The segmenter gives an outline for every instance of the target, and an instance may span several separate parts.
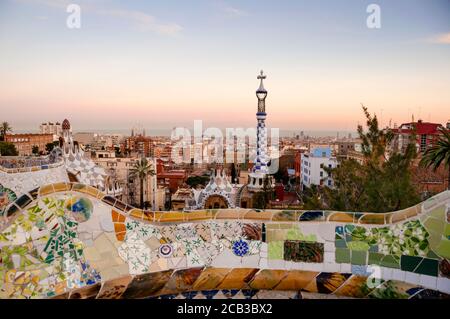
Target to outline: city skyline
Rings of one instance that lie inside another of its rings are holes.
[[[141,124],[144,129],[170,129],[176,126],[191,127],[194,120],[202,120],[205,126],[226,127],[250,127],[254,126],[256,75],[262,67],[266,73],[268,127],[299,131],[356,131],[356,124],[365,122],[360,103],[365,105],[380,118],[382,126],[407,122],[412,118],[444,124],[450,117],[448,110],[450,103],[450,34],[449,3],[445,1],[376,1],[381,9],[381,29],[369,29],[366,24],[368,1],[349,2],[345,4],[328,1],[285,1],[282,6],[266,1],[200,1],[188,4],[173,0],[169,6],[153,3],[106,1],[79,1],[82,23],[80,29],[69,29],[66,25],[68,1],[46,0],[8,0],[0,3],[0,51],[3,57],[0,61],[0,108],[7,111],[1,119],[10,122],[15,131],[36,130],[40,123],[68,118],[76,129],[85,131],[125,129]]]

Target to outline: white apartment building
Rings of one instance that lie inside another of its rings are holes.
[[[40,134],[52,134],[53,136],[53,141],[57,141],[60,135],[61,137],[62,135],[62,124],[58,122],[52,123],[54,122],[49,122],[45,123],[42,123],[39,128],[40,130]]]
[[[334,187],[334,183],[332,177],[328,176],[328,175],[324,168],[335,168],[337,165],[337,159],[331,156],[331,149],[328,147],[319,147],[321,148],[316,148],[311,152],[302,154],[301,159],[301,176],[302,184],[307,187],[311,187],[311,185]]]
[[[140,203],[140,182],[139,178],[134,177],[130,174],[135,162],[139,160],[138,158],[127,158],[105,157],[97,156],[91,159],[97,164],[103,167],[119,182],[123,189],[122,200],[126,203],[138,207]],[[165,204],[165,189],[157,186],[157,175],[148,175],[144,182],[144,202],[149,202],[151,210],[164,210]],[[152,158],[148,158],[149,162],[151,163],[156,174],[156,163]],[[102,151],[98,155],[104,155]]]

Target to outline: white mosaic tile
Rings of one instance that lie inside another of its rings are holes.
[[[420,275],[420,285],[430,289],[436,290],[437,284],[437,277],[424,275]]]

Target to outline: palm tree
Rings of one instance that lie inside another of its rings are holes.
[[[143,208],[144,204],[144,182],[145,178],[149,175],[153,176],[155,173],[153,169],[152,168],[152,164],[144,157],[142,157],[139,161],[135,162],[131,170],[130,176],[139,178],[140,182],[140,207]]]
[[[12,127],[10,126],[8,122],[2,122],[0,126],[0,138],[3,142],[5,140],[5,136],[7,133],[12,131]]]
[[[420,165],[426,167],[432,167],[435,172],[442,164],[448,169],[448,188],[450,191],[450,130],[442,129],[442,135],[438,138],[437,142],[425,151],[421,160]]]

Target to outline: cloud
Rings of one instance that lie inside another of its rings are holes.
[[[222,9],[226,12],[229,17],[238,17],[247,16],[247,13],[242,10],[229,6],[227,6]]]
[[[428,39],[428,42],[439,44],[450,44],[450,32],[446,33],[444,33],[436,35]]]

